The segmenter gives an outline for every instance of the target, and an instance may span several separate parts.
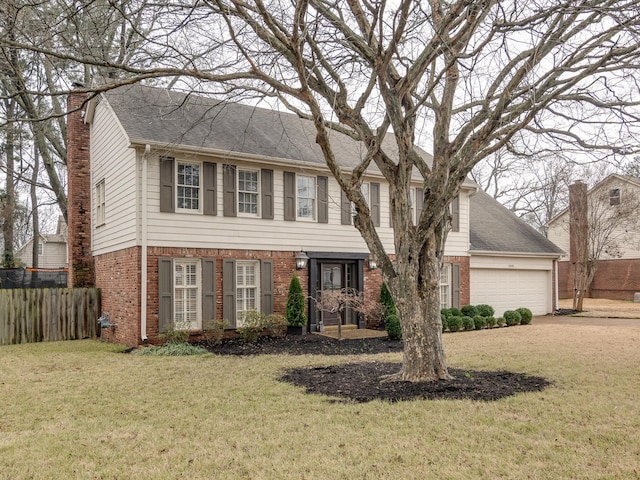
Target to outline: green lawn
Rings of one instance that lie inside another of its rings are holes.
[[[640,328],[535,325],[444,335],[450,365],[470,369],[507,369],[547,377],[554,385],[542,392],[514,396],[492,403],[464,401],[416,401],[393,404],[381,402],[362,404],[338,403],[329,398],[304,394],[302,390],[275,380],[284,368],[364,360],[401,361],[398,354],[360,357],[282,356],[235,358],[208,355],[196,357],[144,357],[118,353],[119,347],[95,341],[84,341],[0,347],[0,479],[130,479],[139,478],[182,479],[477,479],[549,479],[638,478],[640,474]]]

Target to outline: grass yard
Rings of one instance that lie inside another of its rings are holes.
[[[535,325],[444,335],[449,363],[456,368],[485,370],[504,369],[547,377],[554,385],[541,392],[521,394],[491,403],[467,401],[432,401],[344,403],[326,397],[304,394],[302,390],[276,380],[284,368],[358,361],[400,361],[400,353],[339,357],[273,355],[250,357],[213,356],[183,357],[148,357],[120,354],[117,346],[95,341],[82,341],[0,347],[0,479],[113,479],[136,478],[180,479],[499,479],[640,479],[640,327]]]

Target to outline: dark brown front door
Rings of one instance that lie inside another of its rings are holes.
[[[340,291],[344,285],[344,264],[322,264],[321,273],[321,284],[322,292]],[[323,324],[326,326],[334,326],[339,324],[339,312],[333,312],[325,310],[322,313]]]

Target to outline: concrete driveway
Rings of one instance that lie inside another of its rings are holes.
[[[600,299],[594,299],[586,298],[583,304],[584,311],[578,314],[567,316],[555,316],[551,315],[534,317],[532,323],[539,324],[591,325],[604,326],[633,326],[640,327],[640,303],[636,303],[627,301]],[[564,299],[559,301],[559,307],[568,309],[572,308],[572,299]]]

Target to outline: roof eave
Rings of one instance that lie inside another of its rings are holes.
[[[520,252],[502,251],[480,250],[476,250],[472,248],[469,250],[471,255],[498,256],[523,257],[550,258],[557,259],[567,254],[563,252],[561,253],[545,252]]]

